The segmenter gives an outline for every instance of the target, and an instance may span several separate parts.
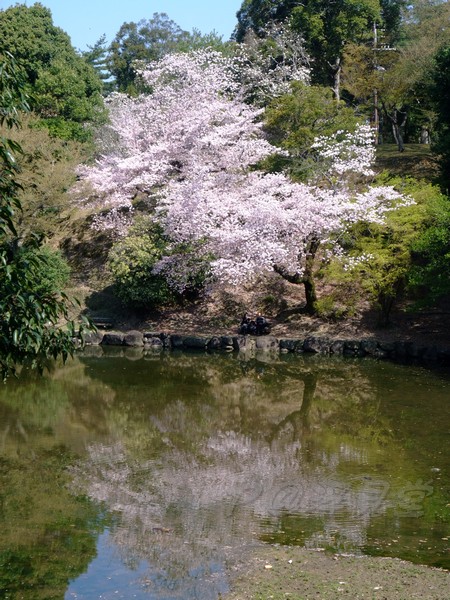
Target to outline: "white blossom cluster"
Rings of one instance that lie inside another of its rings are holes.
[[[343,266],[344,271],[351,271],[354,269],[359,267],[364,264],[370,264],[375,258],[373,254],[369,253],[364,253],[358,256],[347,256],[344,261]]]
[[[119,208],[115,207],[103,214],[95,215],[92,222],[93,229],[99,231],[110,230],[114,231],[117,236],[125,236],[133,222],[133,208],[131,205],[128,207]]]
[[[116,93],[109,102],[110,129],[116,134],[109,136],[117,142],[91,166],[82,166],[78,169],[82,185],[88,182],[95,191],[103,206],[129,206],[137,191],[150,193],[153,188],[167,184],[170,180],[194,176],[198,169],[216,172],[244,169],[272,152],[273,148],[260,136],[261,124],[256,121],[261,112],[237,99],[235,82],[223,65],[224,59],[219,53],[200,51],[194,53],[169,55],[140,75],[154,90],[152,94],[132,98]]]
[[[364,192],[353,195],[291,182],[283,174],[263,174],[258,171],[243,175],[223,174],[219,181],[209,174],[174,183],[167,187],[165,197],[159,208],[161,219],[173,239],[179,242],[203,240],[201,251],[216,256],[212,263],[213,272],[218,279],[232,283],[251,280],[255,273],[271,271],[276,263],[293,272],[301,273],[303,259],[307,250],[308,237],[312,234],[333,245],[340,232],[351,223],[364,219],[374,222],[382,222],[386,211],[405,201],[390,187],[372,187]],[[165,271],[170,273],[170,258],[164,264]]]
[[[341,177],[349,173],[356,173],[360,175],[369,176],[375,174],[372,168],[375,159],[374,131],[370,125],[360,125],[355,132],[338,131],[332,135],[316,137],[311,148],[315,150],[320,156],[322,160],[326,161],[328,169],[330,175]]]

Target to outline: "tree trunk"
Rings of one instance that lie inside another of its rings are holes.
[[[336,101],[339,102],[340,100],[341,73],[342,71],[341,59],[338,57],[333,65],[330,65],[333,71],[333,91]]]
[[[287,416],[274,427],[270,440],[272,443],[280,433],[285,430],[287,425],[291,425],[292,429],[292,441],[297,441],[302,440],[304,433],[310,431],[310,414],[313,403],[315,393],[317,384],[317,375],[313,373],[305,373],[300,378],[304,383],[303,397],[300,409],[291,413]]]
[[[314,269],[315,257],[321,241],[314,237],[310,240],[306,255],[305,267],[303,277],[304,288],[305,288],[306,305],[305,309],[308,314],[315,314],[317,307],[316,308],[317,298],[314,277]]]
[[[407,112],[402,112],[396,108],[393,109],[391,113],[389,113],[384,103],[383,104],[383,110],[387,118],[391,124],[393,135],[397,145],[400,152],[404,152],[404,145],[403,136],[401,131],[401,127],[405,125],[407,118]]]
[[[380,293],[378,296],[378,301],[380,308],[380,312],[378,320],[378,327],[384,328],[390,326],[390,317],[393,306],[394,306],[395,298],[393,295],[389,294]]]
[[[290,273],[282,267],[277,265],[274,265],[273,269],[287,281],[294,284],[304,284],[306,304],[303,311],[309,314],[315,314],[317,310],[316,304],[317,302],[317,297],[314,278],[314,266],[316,254],[320,245],[320,240],[315,237],[311,237],[307,246],[305,257],[305,267],[303,273]]]
[[[315,283],[312,277],[307,279],[305,278],[303,282],[305,291],[306,302],[305,311],[309,314],[315,314],[317,307],[316,308],[317,298],[315,286]]]
[[[402,152],[404,151],[403,137],[401,133],[400,128],[397,122],[393,121],[391,121],[393,134],[399,151]]]

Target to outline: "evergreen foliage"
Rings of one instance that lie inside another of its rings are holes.
[[[30,97],[30,106],[42,119],[53,134],[62,138],[84,140],[89,139],[89,131],[86,124],[99,122],[102,118],[101,81],[92,66],[85,61],[72,47],[69,36],[62,30],[53,24],[51,12],[38,2],[29,7],[24,4],[19,4],[0,12],[0,53],[10,52],[26,73],[26,90]]]
[[[108,46],[105,33],[93,45],[88,45],[88,50],[82,53],[84,60],[93,67],[102,83],[103,87],[102,92],[104,96],[113,91],[114,85],[111,72],[109,70],[109,46]]]
[[[32,233],[26,241],[18,239],[14,223],[15,213],[21,209],[18,194],[20,187],[17,181],[18,169],[15,155],[21,152],[20,145],[3,136],[0,140],[0,331],[0,368],[3,379],[15,372],[18,365],[29,364],[41,371],[47,359],[60,356],[64,359],[74,351],[75,324],[68,321],[68,302],[66,296],[55,289],[57,280],[49,276],[55,267],[54,257],[47,252],[39,250],[39,239]],[[9,54],[0,59],[0,124],[10,129],[20,125],[18,111],[27,109],[24,80]],[[63,328],[59,326],[61,320],[66,321],[67,327]]]
[[[243,42],[245,37],[249,30],[253,30],[258,35],[267,26],[269,22],[281,22],[288,18],[297,3],[295,0],[244,0],[236,15],[238,22],[233,35],[234,39],[239,42]]]
[[[449,193],[450,187],[450,44],[440,50],[435,59],[435,66],[432,73],[431,96],[437,115],[436,131],[437,137],[435,149],[440,158],[441,168],[441,178],[445,190]]]

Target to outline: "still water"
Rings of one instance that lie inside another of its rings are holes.
[[[450,452],[450,374],[374,361],[291,356],[245,360],[237,355],[153,354],[94,349],[92,355],[81,355],[63,367],[54,366],[43,379],[30,375],[0,388],[0,598],[28,600],[71,599],[214,600],[229,589],[231,572],[257,544],[274,543],[297,545],[333,552],[394,556],[420,563],[450,568]]]

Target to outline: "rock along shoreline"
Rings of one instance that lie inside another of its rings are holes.
[[[189,335],[173,333],[145,332],[132,330],[127,332],[92,332],[86,335],[84,341],[86,346],[114,346],[142,348],[143,353],[149,351],[154,352],[180,350],[184,351],[225,352],[237,352],[249,355],[261,353],[277,353],[312,354],[347,357],[369,357],[400,362],[427,364],[446,367],[450,367],[450,348],[436,345],[422,345],[415,342],[398,340],[386,341],[372,338],[354,339],[338,339],[322,336],[307,336],[303,338],[280,338],[269,335],[260,336],[240,335]]]

